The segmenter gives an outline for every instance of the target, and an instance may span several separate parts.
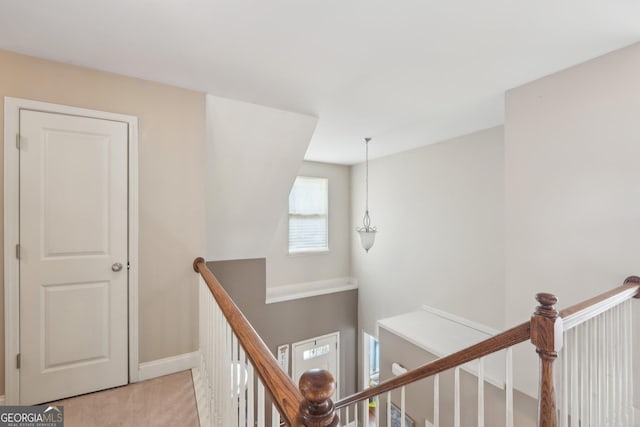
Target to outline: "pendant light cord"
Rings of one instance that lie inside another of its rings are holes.
[[[366,175],[365,179],[366,191],[366,211],[368,214],[368,192],[369,172],[368,151],[368,144],[370,139],[369,138],[365,138],[366,150]]]
[[[371,222],[368,210],[368,195],[369,173],[368,148],[368,144],[371,138],[367,137],[365,140],[366,151],[365,174],[365,214],[363,220],[364,230],[368,233],[371,229],[370,224]]]

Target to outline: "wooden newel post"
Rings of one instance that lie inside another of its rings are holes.
[[[299,388],[304,398],[301,407],[302,420],[305,427],[335,427],[339,425],[339,418],[336,413],[334,404],[331,398],[335,389],[335,382],[331,373],[322,369],[312,369],[304,373],[301,377],[299,383]]]
[[[557,296],[546,293],[538,293],[535,298],[540,303],[531,319],[531,340],[540,358],[540,376],[538,422],[538,427],[557,427],[557,419],[553,364],[562,346],[563,336],[562,320],[554,307],[557,302]]]

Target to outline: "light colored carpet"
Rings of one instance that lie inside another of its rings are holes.
[[[179,426],[190,427],[199,427],[199,422],[191,371],[182,372],[116,388],[62,400],[51,403],[64,406],[65,427],[114,427],[118,426],[151,427]]]

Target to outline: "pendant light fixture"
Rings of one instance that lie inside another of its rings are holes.
[[[376,227],[371,226],[371,222],[369,214],[368,205],[368,170],[369,166],[368,159],[368,144],[372,138],[365,138],[366,156],[365,171],[366,169],[365,178],[365,190],[366,198],[365,213],[363,219],[363,227],[356,229],[360,236],[362,246],[367,253],[373,245],[375,240],[375,236],[377,231]]]

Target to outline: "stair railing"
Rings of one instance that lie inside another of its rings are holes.
[[[485,358],[500,351],[505,351],[504,412],[506,427],[514,426],[512,346],[531,339],[540,359],[540,381],[538,405],[538,427],[557,427],[559,419],[563,427],[612,425],[633,426],[631,359],[631,299],[640,297],[640,278],[631,276],[619,287],[559,312],[554,307],[558,300],[553,294],[541,293],[535,296],[539,305],[529,321],[450,355],[438,359],[333,403],[331,399],[335,386],[332,374],[321,369],[304,373],[297,388],[279,366],[276,359],[207,267],[203,258],[194,260],[194,270],[200,273],[200,336],[202,359],[202,373],[207,405],[205,422],[213,426],[264,426],[269,424],[273,427],[283,424],[293,427],[323,427],[368,425],[368,402],[372,398],[386,397],[385,417],[381,417],[380,408],[376,406],[375,423],[392,418],[391,391],[400,391],[400,427],[406,427],[405,395],[407,386],[421,380],[433,378],[434,397],[432,426],[440,426],[439,390],[441,373],[454,370],[454,427],[461,426],[460,368],[471,361],[477,363],[478,427],[485,426],[484,399],[485,376],[484,371]],[[561,400],[556,399],[554,363],[561,354]],[[268,411],[267,397],[271,400],[272,410]]]
[[[554,426],[560,423],[561,427],[596,426],[634,426],[632,352],[632,299],[639,297],[640,278],[633,276],[626,279],[622,286],[559,312],[553,329],[546,324],[544,335],[553,331],[554,336],[547,336],[546,343],[553,338],[556,348],[552,349],[549,344],[542,352],[538,349],[544,368],[545,358],[551,363],[558,357],[560,363],[560,393],[555,400],[550,385],[554,374],[543,370],[541,398],[548,402],[557,401],[558,420],[542,415],[541,425]],[[553,295],[546,297],[544,310],[550,318],[554,318],[552,307],[556,300]],[[548,411],[539,413],[555,413],[552,406]]]
[[[213,426],[225,427],[234,426],[254,426],[263,427],[271,421],[271,426],[279,426],[281,422],[290,427],[314,427],[337,426],[339,422],[330,398],[335,388],[334,379],[328,371],[313,370],[303,373],[297,388],[280,367],[274,356],[208,268],[203,258],[197,258],[193,264],[194,270],[200,274],[199,300],[200,318],[200,337],[202,360],[200,374],[203,378],[205,400],[204,423]],[[272,403],[269,409],[268,399]]]
[[[457,427],[461,425],[460,388],[459,370],[462,365],[474,361],[478,362],[478,426],[484,426],[484,376],[483,361],[485,357],[506,349],[505,368],[505,426],[513,427],[513,371],[510,347],[530,339],[540,357],[540,381],[538,405],[538,427],[556,427],[560,418],[563,427],[619,425],[630,427],[634,426],[631,344],[631,299],[640,297],[640,278],[631,276],[619,287],[559,312],[554,309],[557,299],[553,294],[543,293],[535,295],[539,305],[529,321],[448,356],[443,357],[335,402],[336,409],[347,416],[365,410],[363,403],[377,397],[386,397],[386,419],[391,419],[391,390],[400,390],[401,427],[405,427],[405,386],[434,376],[433,426],[440,426],[439,414],[439,374],[454,369],[454,403],[453,426]],[[562,398],[560,409],[556,403],[554,363],[560,352],[567,361],[562,372]],[[576,328],[586,328],[583,341],[578,340],[577,335],[571,332]],[[572,342],[567,352],[561,353],[564,342]],[[581,349],[588,353],[578,357]]]

